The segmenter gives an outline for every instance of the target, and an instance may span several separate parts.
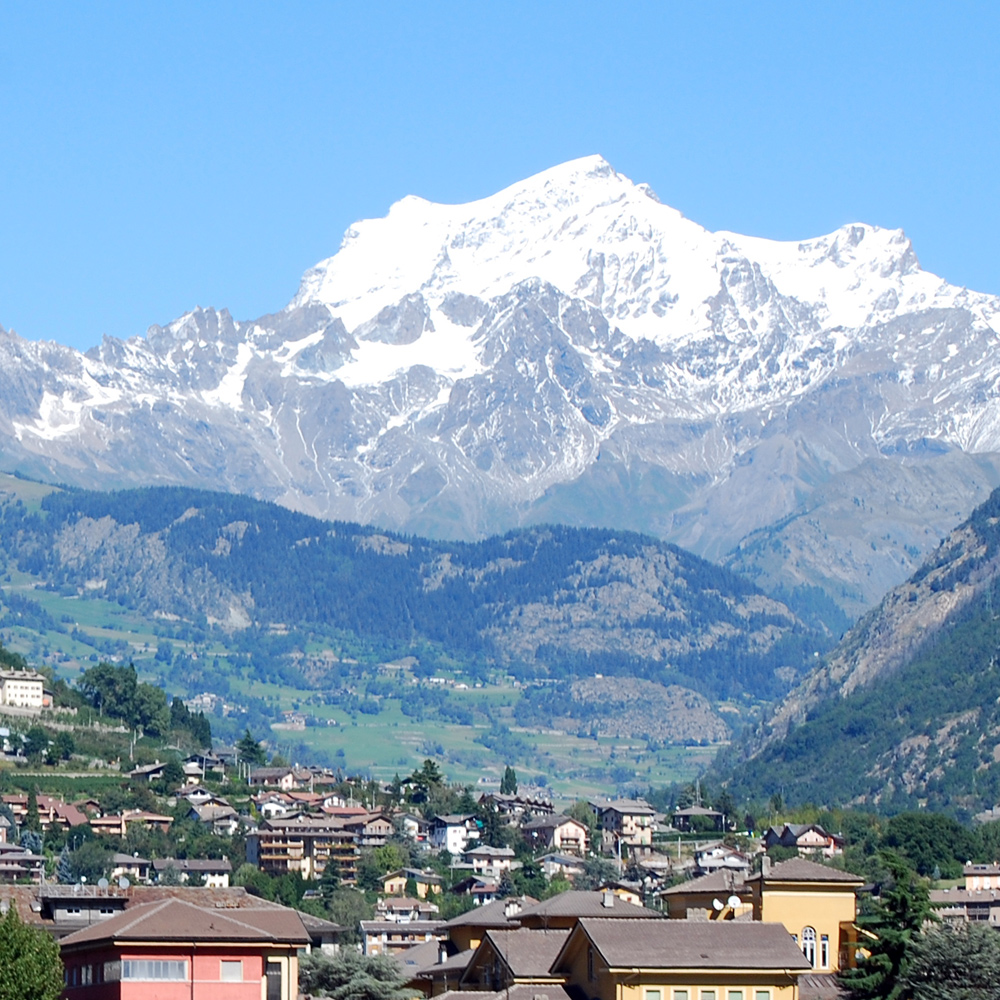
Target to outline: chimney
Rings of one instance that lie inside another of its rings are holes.
[[[614,907],[614,901],[615,897],[613,891],[609,889],[604,889],[601,902],[602,907],[610,909]]]
[[[770,875],[771,867],[771,859],[766,853],[762,855],[761,864],[761,872],[764,879]]]

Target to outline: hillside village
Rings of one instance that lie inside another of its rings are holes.
[[[871,861],[820,822],[781,821],[779,803],[771,803],[772,823],[739,814],[724,792],[709,802],[697,786],[663,809],[640,797],[556,803],[540,788],[519,787],[514,768],[507,766],[499,791],[450,785],[434,760],[392,783],[355,779],[322,766],[286,762],[247,731],[235,747],[213,743],[207,721],[176,700],[164,706],[158,750],[139,752],[134,733],[117,733],[134,759],[88,761],[78,751],[88,732],[64,724],[71,691],[17,662],[0,676],[5,719],[0,814],[0,906],[58,939],[65,967],[66,998],[111,998],[128,979],[246,983],[246,996],[297,997],[301,956],[352,952],[371,960],[389,959],[412,990],[430,997],[471,990],[486,996],[655,1000],[813,1000],[840,995],[837,973],[855,966],[869,942],[857,918],[880,888],[869,880]],[[952,884],[932,894],[948,923],[1000,922],[1000,865],[982,860],[990,842],[982,838]],[[95,698],[96,676],[109,685],[101,696],[111,706],[113,686],[131,684],[129,669],[104,665],[81,689]],[[854,873],[848,863],[862,858],[866,872]],[[132,697],[152,696],[138,682]]]

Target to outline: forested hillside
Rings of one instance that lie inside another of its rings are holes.
[[[474,676],[498,665],[520,677],[566,678],[597,673],[635,676],[695,688],[711,698],[774,698],[785,691],[824,639],[781,605],[733,574],[675,547],[634,533],[554,527],[531,528],[472,544],[435,542],[341,522],[325,522],[245,497],[166,487],[112,493],[57,491],[46,496],[37,511],[11,500],[0,509],[0,544],[11,562],[61,593],[102,598],[203,631],[224,630],[236,649],[269,645],[274,631],[298,631],[324,638],[333,652],[386,660],[413,654],[430,670],[443,658],[460,664]]]
[[[715,766],[721,775],[732,769],[730,791],[738,799],[780,795],[789,803],[870,804],[892,812],[921,807],[970,813],[1000,802],[1000,585],[996,571],[1000,552],[1000,494],[998,490],[949,536],[909,582],[894,591],[850,633],[819,670],[789,697],[777,714],[785,736],[762,744],[750,742],[751,759],[735,763],[735,749]]]

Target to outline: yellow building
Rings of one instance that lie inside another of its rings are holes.
[[[810,970],[809,963],[782,926],[763,923],[581,918],[550,968],[553,975],[566,977],[568,992],[603,1000],[798,1000],[798,976]]]
[[[763,861],[763,870],[747,878],[745,884],[751,888],[754,921],[782,924],[792,936],[812,968],[817,971],[831,973],[854,965],[854,957],[858,942],[856,925],[856,893],[865,882],[859,876],[800,858],[795,858],[773,865],[765,854]]]
[[[442,882],[441,877],[433,873],[424,872],[417,869],[406,868],[387,874],[383,879],[383,892],[387,895],[401,895],[405,893],[408,882],[412,881],[414,885],[416,894],[419,899],[426,899],[430,893],[438,895],[442,892]]]

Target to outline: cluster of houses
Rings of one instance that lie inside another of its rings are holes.
[[[593,802],[594,823],[559,814],[545,798],[486,792],[479,802],[520,833],[547,875],[580,873],[591,850],[627,860],[618,877],[594,891],[571,890],[542,901],[512,894],[510,874],[519,864],[514,850],[485,843],[477,816],[390,814],[347,803],[313,771],[269,767],[252,773],[252,816],[242,815],[198,780],[219,763],[204,756],[190,761],[177,796],[196,818],[224,832],[233,820],[247,829],[247,857],[265,871],[320,879],[333,863],[342,882],[355,879],[360,852],[402,832],[430,851],[449,851],[449,876],[410,866],[384,874],[374,919],[359,924],[362,952],[392,957],[413,988],[429,998],[474,993],[479,1000],[658,1000],[825,1000],[840,995],[835,973],[856,963],[867,941],[855,922],[863,879],[821,862],[842,852],[843,842],[815,824],[772,827],[762,836],[759,859],[711,838],[682,859],[661,853],[664,831],[725,826],[720,814],[695,806],[665,818],[638,798]],[[229,859],[153,859],[116,853],[110,878],[97,885],[60,885],[44,881],[44,859],[8,841],[9,820],[0,822],[0,912],[14,905],[25,920],[58,938],[66,971],[65,1000],[102,1000],[148,995],[288,1000],[298,997],[298,957],[316,947],[330,952],[340,947],[345,928],[231,888]],[[1000,865],[969,865],[964,888],[935,893],[946,919],[1000,922]],[[39,823],[71,829],[82,824],[119,836],[131,823],[170,824],[173,818],[152,813],[103,816],[92,799],[74,803],[37,795]],[[440,903],[445,891],[468,893],[476,905],[451,920],[440,919]],[[2,800],[18,825],[27,817],[27,796],[7,795]],[[763,850],[770,847],[790,848],[797,856],[774,864]],[[137,776],[156,781],[156,766],[137,769]]]

